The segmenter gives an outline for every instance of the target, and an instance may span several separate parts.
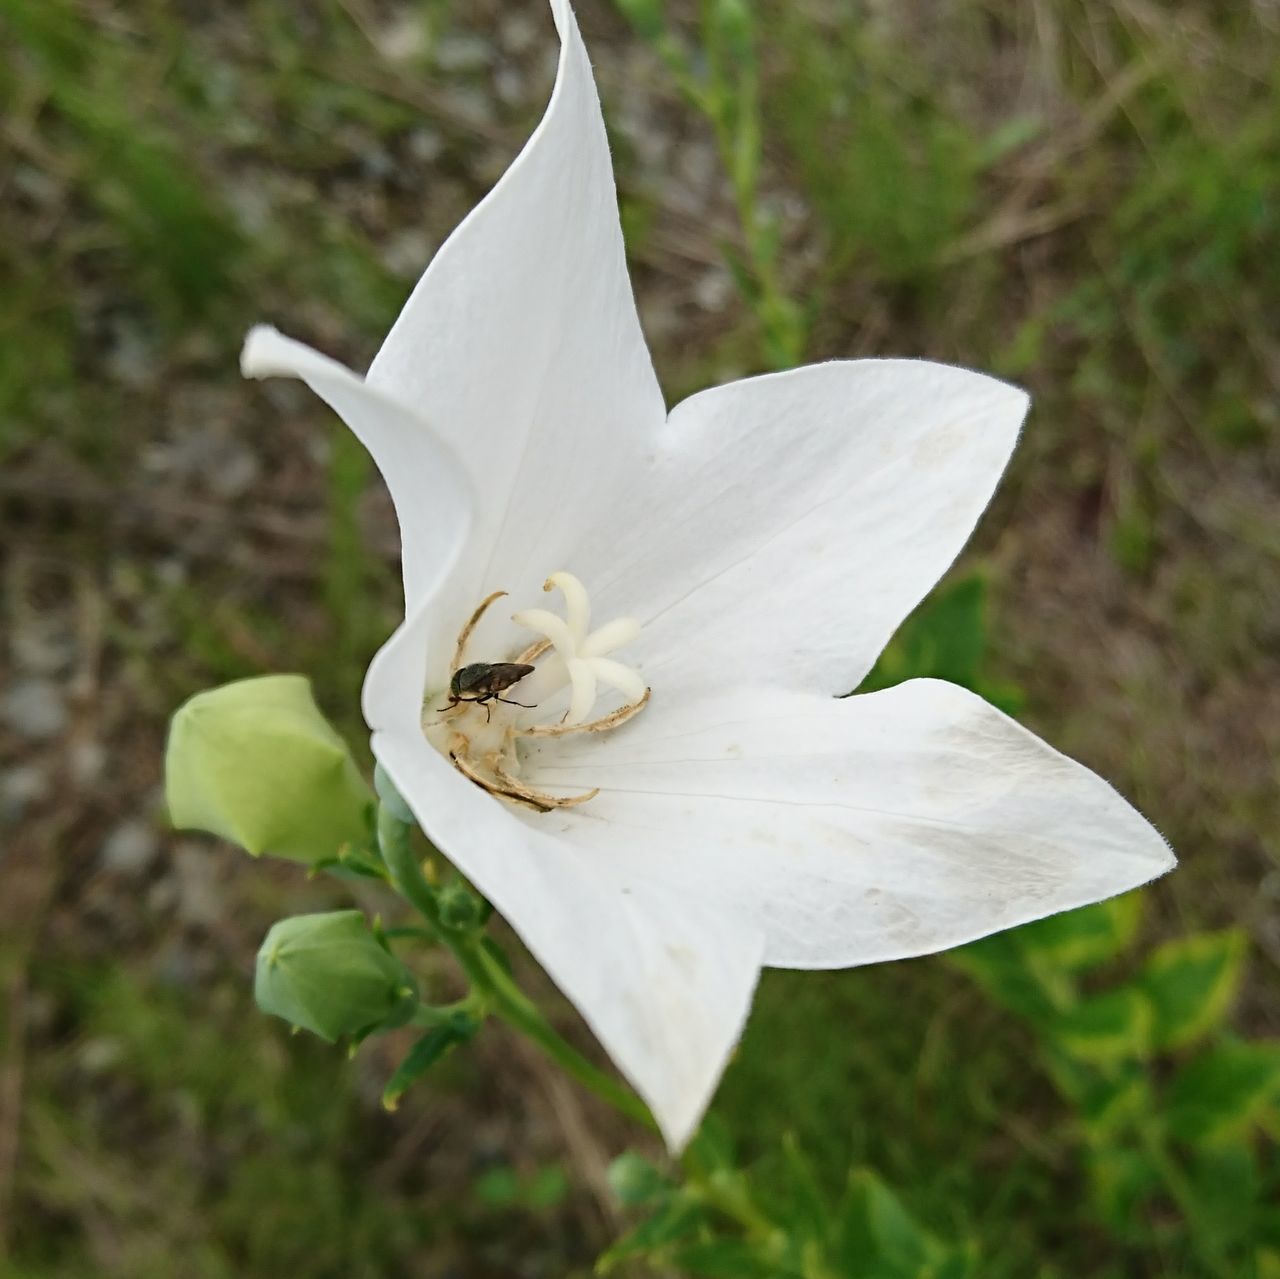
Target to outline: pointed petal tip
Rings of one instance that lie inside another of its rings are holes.
[[[364,379],[353,373],[350,369],[310,346],[286,335],[272,325],[260,324],[252,327],[245,338],[240,357],[240,367],[243,377],[260,380],[271,377],[289,377],[311,382],[316,378],[331,380],[336,377],[342,382],[364,384]]]
[[[711,1101],[710,1093],[697,1107],[676,1112],[668,1108],[665,1115],[661,1109],[650,1109],[670,1158],[679,1159],[698,1131]]]
[[[243,377],[251,379],[263,379],[267,377],[281,375],[294,375],[294,362],[286,358],[294,344],[272,325],[259,324],[252,327],[246,336],[240,355],[240,370]]]

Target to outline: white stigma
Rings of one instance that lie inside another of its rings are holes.
[[[583,584],[573,575],[563,571],[552,574],[543,585],[546,592],[559,588],[565,600],[565,615],[563,619],[546,609],[527,609],[514,614],[512,620],[549,641],[559,658],[571,688],[569,707],[561,723],[570,726],[587,722],[596,703],[600,684],[622,694],[626,702],[635,702],[645,697],[645,682],[634,669],[607,656],[637,638],[641,629],[639,622],[631,618],[616,619],[592,632],[588,631],[590,620],[590,601]]]
[[[636,670],[609,655],[639,636],[641,627],[635,619],[620,617],[590,632],[591,604],[583,584],[568,572],[556,572],[544,582],[544,591],[560,590],[565,602],[564,617],[545,609],[520,610],[511,620],[535,633],[539,639],[514,656],[495,654],[497,661],[477,661],[467,650],[482,617],[504,591],[495,591],[481,601],[458,635],[449,688],[427,696],[422,725],[427,738],[468,780],[500,799],[544,813],[590,802],[598,790],[567,796],[549,794],[521,778],[524,755],[554,749],[555,739],[569,735],[594,735],[614,731],[640,713],[650,701],[650,691]],[[560,720],[548,720],[544,706],[569,686],[569,706]],[[601,687],[622,695],[622,703],[593,717]]]

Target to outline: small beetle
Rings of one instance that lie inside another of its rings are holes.
[[[480,662],[466,665],[455,672],[450,683],[449,704],[451,708],[462,702],[485,704],[487,722],[491,714],[490,703],[494,700],[528,709],[534,707],[501,697],[500,694],[534,671],[534,665],[523,663],[503,663],[493,664]]]

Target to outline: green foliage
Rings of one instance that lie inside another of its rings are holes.
[[[973,690],[1012,714],[1023,701],[1017,689],[990,679],[984,668],[987,648],[987,584],[985,576],[977,573],[950,582],[931,593],[900,628],[860,687],[858,692],[872,692],[909,679],[926,677],[946,680]]]
[[[1153,1009],[1152,1040],[1157,1049],[1172,1049],[1186,1046],[1223,1022],[1234,1002],[1242,979],[1246,945],[1245,936],[1235,929],[1227,932],[1195,935],[1170,941],[1157,948],[1138,976],[1139,987]]]
[[[780,273],[779,253],[781,229],[777,215],[762,205],[763,133],[759,34],[754,7],[743,0],[700,0],[699,46],[695,50],[673,37],[663,20],[658,0],[615,0],[617,6],[662,58],[687,102],[704,116],[712,126],[721,159],[731,182],[744,245],[720,244],[728,268],[757,321],[766,365],[779,370],[800,363],[807,343],[810,315],[787,291]]]
[[[1237,931],[1195,934],[1159,945],[1133,977],[1100,990],[1086,988],[1081,981],[1118,958],[1132,943],[1138,924],[1135,894],[964,948],[953,961],[1006,1007],[1027,1019],[1039,1037],[1042,1063],[1061,1094],[1075,1109],[1093,1206],[1108,1228],[1128,1243],[1144,1248],[1178,1239],[1210,1276],[1236,1276],[1255,1238],[1267,1190],[1257,1151],[1258,1134],[1274,1129],[1280,1086],[1280,1050],[1274,1042],[1243,1043],[1226,1035],[1225,1024],[1243,976],[1244,940]],[[1155,1209],[1163,1197],[1178,1209],[1177,1229],[1158,1225]],[[1171,1068],[1158,1060],[1165,1054],[1180,1055]],[[1186,1057],[1188,1048],[1209,1040],[1197,1056]]]
[[[490,1208],[507,1211],[519,1209],[535,1213],[545,1212],[559,1204],[567,1196],[569,1185],[564,1170],[557,1165],[550,1165],[537,1169],[531,1176],[522,1176],[510,1167],[503,1166],[491,1169],[479,1177],[473,1185],[473,1194],[478,1201]]]
[[[85,192],[119,236],[119,245],[160,299],[187,314],[205,309],[228,285],[231,269],[242,248],[238,232],[185,151],[140,112],[129,78],[133,65],[126,45],[74,15],[69,8],[36,0],[6,0],[4,15],[34,63],[80,163],[80,179]]]
[[[980,173],[1005,151],[1032,137],[1039,127],[1034,119],[1014,119],[986,139],[954,111],[925,83],[926,70],[907,49],[889,44],[873,24],[850,22],[837,10],[828,24],[818,25],[809,13],[790,9],[779,21],[789,54],[775,92],[780,123],[809,198],[813,201],[830,245],[826,273],[836,279],[856,266],[890,282],[929,282],[948,250],[971,225],[977,214]]]
[[[1146,1055],[1151,1036],[1153,1016],[1150,1004],[1137,990],[1122,987],[1096,996],[1077,999],[1072,1006],[1056,1015],[1048,1024],[1048,1030],[1054,1041],[1073,1058],[1096,1064],[1118,1062]]]
[[[1018,930],[1019,947],[1033,955],[1039,965],[1061,969],[1074,974],[1081,974],[1115,960],[1127,951],[1136,938],[1142,917],[1142,896],[1135,893],[1112,898],[1086,910],[1067,911],[1030,924]]]
[[[479,1027],[479,1022],[471,1015],[460,1012],[449,1016],[446,1020],[430,1029],[413,1045],[388,1082],[382,1094],[382,1105],[389,1110],[396,1110],[402,1095],[450,1052],[468,1041]]]
[[[1169,1134],[1182,1143],[1196,1145],[1241,1137],[1257,1127],[1274,1133],[1280,1114],[1275,1110],[1280,1103],[1280,1042],[1272,1040],[1249,1043],[1226,1040],[1186,1063],[1176,1074],[1169,1088],[1167,1122]]]
[[[975,1274],[976,1254],[970,1247],[948,1247],[923,1228],[897,1195],[870,1169],[853,1170],[840,1198],[833,1198],[822,1187],[817,1171],[791,1137],[784,1142],[781,1182],[768,1196],[757,1192],[747,1174],[735,1167],[727,1150],[717,1150],[713,1125],[685,1156],[685,1182],[675,1184],[631,1153],[611,1169],[611,1183],[625,1188],[622,1203],[645,1207],[649,1215],[600,1258],[596,1273],[608,1274],[623,1263],[639,1261],[710,1279],[845,1279],[962,1279]],[[638,1198],[632,1190],[644,1187]]]

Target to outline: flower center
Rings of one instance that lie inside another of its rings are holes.
[[[543,591],[560,590],[566,604],[564,617],[543,608],[515,612],[511,620],[539,637],[507,662],[467,661],[469,642],[489,607],[507,592],[497,591],[481,602],[458,635],[448,689],[427,696],[422,719],[425,736],[470,780],[495,795],[541,812],[579,805],[596,796],[598,790],[572,796],[557,796],[535,789],[520,779],[523,741],[609,731],[628,721],[647,705],[651,692],[635,669],[609,655],[639,636],[640,626],[636,620],[622,617],[590,631],[590,599],[580,580],[566,572],[555,572],[544,582]],[[567,687],[569,704],[558,718],[553,717]],[[609,711],[601,704],[619,694],[623,701]]]

